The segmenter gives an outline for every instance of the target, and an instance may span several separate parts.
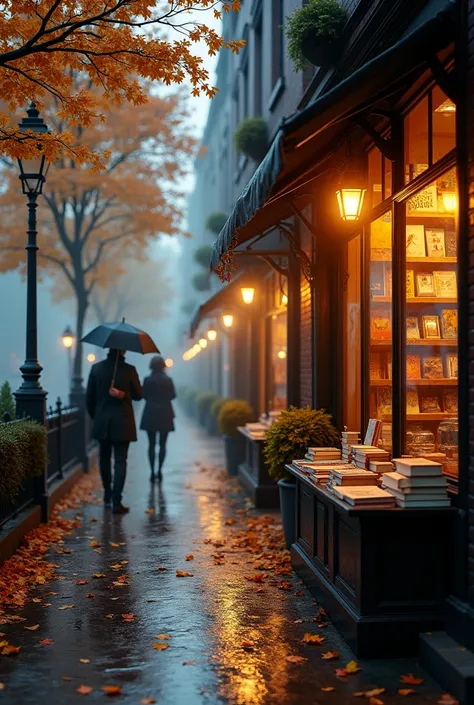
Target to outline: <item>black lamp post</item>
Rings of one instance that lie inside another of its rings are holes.
[[[18,160],[23,193],[27,196],[28,217],[27,242],[27,305],[26,328],[26,358],[21,370],[23,381],[19,389],[15,392],[17,413],[18,417],[27,416],[45,424],[46,412],[46,400],[47,392],[41,387],[40,380],[42,368],[38,361],[37,342],[37,243],[36,217],[37,197],[41,194],[47,171],[48,166],[40,146],[38,146],[37,155],[33,158]],[[21,132],[30,131],[41,134],[47,133],[48,129],[34,103],[31,103],[27,111],[27,117],[23,118],[19,126]]]
[[[75,341],[75,337],[73,332],[69,325],[67,326],[63,333],[62,338],[62,342],[64,347],[67,351],[68,359],[68,379],[70,391],[72,386],[72,350]]]

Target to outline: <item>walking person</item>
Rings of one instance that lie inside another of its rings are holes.
[[[160,356],[154,356],[150,363],[151,374],[145,378],[143,386],[143,395],[146,402],[141,421],[140,429],[147,432],[149,445],[148,454],[151,470],[150,481],[154,482],[155,478],[156,445],[157,435],[159,435],[159,447],[157,480],[161,483],[162,477],[162,469],[166,454],[166,445],[169,433],[174,431],[174,411],[171,402],[176,396],[173,380],[167,375],[165,360]]]
[[[143,397],[143,391],[135,367],[125,362],[125,352],[110,349],[106,359],[94,365],[91,370],[88,382],[86,398],[87,410],[93,421],[92,436],[99,441],[99,457],[100,471],[104,489],[104,503],[106,507],[112,506],[114,514],[125,514],[130,509],[122,504],[122,494],[126,477],[129,443],[137,440],[137,435],[132,401],[139,400]],[[114,457],[114,471],[112,483],[112,452]]]

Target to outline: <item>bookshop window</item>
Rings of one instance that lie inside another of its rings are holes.
[[[458,326],[457,277],[457,236],[456,225],[457,191],[456,175],[454,168],[411,198],[406,205],[406,442],[406,452],[411,455],[428,457],[442,462],[445,474],[455,478],[458,474],[458,367],[457,348]]]
[[[385,199],[392,195],[392,163],[382,155],[378,148],[374,147],[368,152],[369,195],[371,199],[371,207],[373,208],[380,204]]]
[[[428,96],[424,97],[408,114],[405,118],[404,126],[405,136],[405,182],[408,183],[418,176],[429,167],[429,149],[428,128],[429,124],[428,113],[429,106]]]
[[[369,315],[370,319],[369,360],[369,418],[383,420],[381,443],[386,450],[391,450],[392,436],[392,359],[391,354],[392,342],[392,216],[391,210],[370,224],[370,292]]]
[[[346,272],[344,294],[344,309],[345,313],[344,334],[344,406],[343,424],[350,430],[359,430],[361,426],[361,322],[360,317],[361,313],[361,236],[359,235],[348,242],[346,254]]]
[[[272,315],[270,319],[270,348],[269,377],[270,387],[269,410],[278,410],[285,409],[287,405],[287,312]]]

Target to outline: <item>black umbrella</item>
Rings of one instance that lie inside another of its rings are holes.
[[[145,332],[127,323],[124,318],[121,322],[112,322],[100,324],[85,336],[83,337],[81,342],[88,343],[104,348],[108,348],[117,350],[117,356],[112,383],[113,387],[115,380],[115,373],[117,365],[118,355],[119,350],[135,352],[143,354],[154,353],[160,354],[159,350],[149,335]]]

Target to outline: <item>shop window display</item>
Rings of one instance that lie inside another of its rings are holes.
[[[269,366],[270,378],[270,400],[269,398],[270,410],[274,411],[285,409],[287,405],[287,312],[272,315],[270,321],[270,362]]]

